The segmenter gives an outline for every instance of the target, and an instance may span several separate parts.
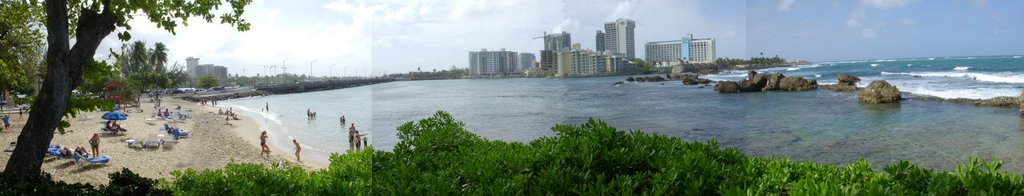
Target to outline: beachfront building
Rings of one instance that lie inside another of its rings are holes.
[[[213,75],[219,79],[223,79],[227,78],[227,68],[223,66],[217,66],[213,64],[199,64],[199,58],[192,57],[188,57],[186,60],[186,72],[193,78],[197,78],[202,77],[206,75]]]
[[[670,66],[678,64],[681,59],[683,59],[683,47],[682,40],[672,40],[668,41],[649,42],[645,44],[645,61],[655,64],[659,66]]]
[[[681,52],[684,55],[682,59],[690,63],[699,64],[714,63],[716,58],[715,39],[713,38],[693,38],[693,35],[688,33],[687,36],[682,39],[682,43],[685,43],[686,47],[682,49],[686,51]]]
[[[518,61],[520,57],[519,57],[517,52],[507,51],[503,48],[497,51],[489,51],[485,49],[481,49],[480,51],[473,51],[469,52],[469,61],[470,75],[474,77],[503,77],[509,75],[521,73],[518,69],[519,65]]]
[[[595,48],[597,52],[601,52],[605,51],[605,35],[601,30],[597,30],[596,33],[595,38],[596,48]]]
[[[519,53],[519,61],[518,59],[519,66],[517,72],[524,72],[534,67],[534,65],[536,62],[536,56],[532,53]]]
[[[571,76],[586,76],[601,75],[619,73],[627,73],[633,70],[632,64],[628,62],[628,59],[621,55],[613,54],[607,51],[603,52],[598,52],[590,50],[573,50],[569,51],[557,52],[557,71],[556,76],[562,77]]]
[[[634,37],[635,21],[627,19],[621,18],[614,21],[605,23],[604,26],[605,31],[604,33],[605,37],[604,46],[606,51],[609,51],[613,54],[622,54],[629,58],[635,58],[635,48]]]

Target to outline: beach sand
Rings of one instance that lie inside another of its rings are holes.
[[[101,133],[100,128],[105,120],[100,118],[105,111],[82,113],[76,118],[70,119],[71,125],[65,134],[56,133],[50,144],[65,146],[72,149],[79,146],[89,149],[88,141],[94,133],[100,133],[100,156],[109,156],[112,160],[104,165],[77,165],[70,159],[56,159],[47,155],[42,166],[43,171],[51,174],[55,179],[71,183],[79,182],[97,185],[109,183],[108,174],[127,168],[143,177],[154,178],[172,178],[171,171],[192,168],[197,170],[222,168],[229,162],[266,164],[288,162],[292,165],[298,165],[308,170],[324,168],[328,163],[306,160],[302,163],[295,162],[294,149],[276,149],[272,147],[272,154],[270,158],[261,157],[259,145],[259,126],[251,119],[240,116],[241,120],[230,120],[228,125],[223,115],[218,115],[216,107],[204,106],[178,99],[164,98],[162,106],[171,108],[172,114],[176,105],[182,105],[182,112],[192,114],[192,117],[184,122],[172,123],[155,118],[154,103],[143,101],[141,108],[144,112],[139,113],[139,108],[128,108],[128,120],[118,122],[129,131],[123,134],[109,134]],[[159,131],[164,123],[181,128],[189,132],[190,137],[182,138],[175,144],[165,145],[158,148],[148,148],[128,147],[124,140],[133,139],[140,141],[152,135],[163,134],[165,140],[174,140],[168,133]],[[0,142],[6,145],[16,140],[27,117],[19,118],[15,112],[11,117],[14,128],[0,132]],[[11,154],[10,152],[0,153],[0,168],[4,167]]]

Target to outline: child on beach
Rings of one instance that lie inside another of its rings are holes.
[[[93,152],[93,156],[98,156],[99,154],[99,146],[100,142],[99,139],[100,139],[98,133],[94,133],[94,134],[90,140],[89,139],[89,143],[91,147]]]
[[[260,138],[261,143],[260,143],[262,150],[260,156],[264,156],[263,155],[265,152],[266,154],[269,159],[270,154],[270,150],[266,143],[266,139],[268,138],[266,131],[262,131]]]
[[[296,139],[293,139],[293,142],[295,146],[295,153],[297,162],[302,162],[300,158],[300,154],[301,148],[300,144],[298,143]]]

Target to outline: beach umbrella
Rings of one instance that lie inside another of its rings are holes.
[[[102,119],[109,120],[127,120],[127,116],[124,113],[120,112],[108,112],[102,115]]]

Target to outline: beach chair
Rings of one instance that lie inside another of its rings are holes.
[[[75,163],[81,166],[89,164],[107,164],[111,159],[110,157],[106,156],[95,157],[93,158],[85,157],[76,154],[75,157]]]

